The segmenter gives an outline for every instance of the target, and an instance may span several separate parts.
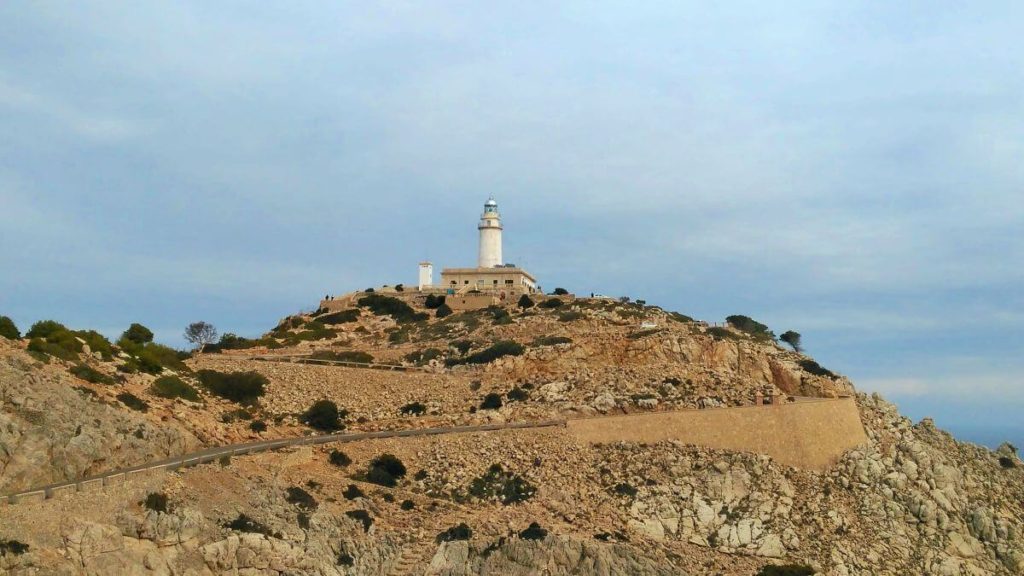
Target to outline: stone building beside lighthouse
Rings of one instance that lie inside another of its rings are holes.
[[[472,268],[446,268],[442,270],[440,284],[432,284],[432,265],[428,262],[420,263],[420,291],[438,292],[471,298],[475,295],[482,295],[472,299],[481,299],[492,298],[500,301],[526,294],[540,293],[541,289],[535,277],[525,270],[514,265],[503,263],[502,238],[503,228],[496,200],[492,198],[486,202],[478,224],[479,240],[477,266]]]

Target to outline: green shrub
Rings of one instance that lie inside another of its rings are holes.
[[[810,359],[801,359],[798,363],[802,369],[814,375],[831,378],[835,378],[838,376],[831,371],[823,367],[815,361]]]
[[[176,376],[163,376],[155,380],[151,385],[150,392],[159,397],[171,399],[176,398],[182,398],[194,402],[198,402],[200,397],[196,389]]]
[[[518,386],[516,386],[505,395],[509,401],[524,401],[528,400],[529,396],[528,392]]]
[[[265,432],[268,428],[267,424],[261,420],[253,420],[249,425],[250,430],[254,432],[259,433]]]
[[[111,377],[85,364],[77,364],[70,368],[69,372],[75,376],[90,383],[105,384],[114,384],[115,380]]]
[[[461,523],[456,526],[452,527],[438,534],[438,535],[435,539],[436,543],[449,542],[463,540],[469,540],[472,535],[472,529],[465,523]]]
[[[557,295],[568,295],[569,293],[566,289],[558,287],[556,288],[555,288],[552,294]]]
[[[418,416],[426,413],[427,409],[425,405],[419,402],[413,402],[403,406],[401,409],[402,414]]]
[[[407,499],[402,501],[400,505],[400,509],[404,511],[409,511],[415,509],[416,505],[412,500]]]
[[[483,364],[488,363],[505,356],[519,356],[526,350],[523,346],[513,341],[499,341],[488,348],[460,359],[450,359],[446,360],[446,364],[450,366],[461,364]]]
[[[517,306],[524,310],[531,308],[535,305],[534,301],[526,294],[522,294],[517,302]]]
[[[684,323],[690,323],[694,321],[693,318],[678,312],[669,312],[668,315],[671,319],[677,322]]]
[[[353,500],[357,498],[365,498],[365,494],[356,484],[351,484],[342,492],[342,496],[347,500]]]
[[[758,572],[756,576],[814,576],[815,570],[807,566],[803,565],[788,564],[786,565],[766,565]]]
[[[541,302],[537,305],[539,308],[548,309],[552,309],[562,307],[563,303],[560,299],[556,298],[550,298]]]
[[[0,557],[8,555],[19,556],[25,553],[30,547],[29,545],[16,540],[0,539]]]
[[[544,529],[536,522],[532,522],[525,530],[519,533],[519,538],[526,540],[542,540],[548,535],[548,531]]]
[[[425,301],[424,306],[429,309],[436,309],[445,304],[446,298],[444,295],[427,295]]]
[[[584,317],[583,313],[579,311],[567,311],[559,314],[558,319],[561,322],[569,322],[574,321],[580,319]]]
[[[756,321],[749,317],[744,315],[731,315],[726,318],[726,322],[731,326],[760,340],[769,340],[774,341],[776,338],[773,332],[765,325]]]
[[[396,457],[390,454],[382,454],[370,462],[369,468],[367,474],[367,481],[379,485],[389,487],[393,487],[397,485],[397,480],[405,476],[407,470],[403,463]]]
[[[341,451],[337,450],[332,450],[329,455],[328,459],[331,464],[340,467],[345,467],[349,465],[352,461],[350,457],[345,453]]]
[[[357,304],[361,307],[367,307],[376,315],[390,315],[397,323],[405,323],[426,320],[429,316],[424,313],[418,313],[411,307],[400,299],[378,294],[369,294],[357,300]]]
[[[318,430],[330,432],[344,428],[344,424],[339,420],[347,415],[347,411],[338,409],[337,405],[333,402],[328,400],[318,400],[302,415],[302,421],[311,427]]]
[[[1007,456],[1000,456],[998,460],[1001,467],[1005,469],[1017,468],[1016,462],[1011,458]]]
[[[358,320],[360,315],[360,310],[353,308],[337,312],[327,314],[317,317],[317,321],[322,322],[320,323],[334,325],[354,322]]]
[[[573,342],[572,338],[563,336],[544,336],[534,339],[530,346],[538,347],[572,343]]]
[[[342,566],[346,566],[350,567],[354,565],[354,558],[349,553],[345,552],[340,552],[337,561],[337,565]]]
[[[469,495],[484,500],[498,500],[504,505],[509,505],[527,500],[536,493],[536,488],[523,478],[517,474],[504,470],[500,464],[493,464],[486,473],[472,480],[469,486]]]
[[[723,327],[709,327],[706,331],[708,335],[709,335],[716,340],[724,341],[725,340],[737,340],[741,339],[739,336],[728,329]]]
[[[460,355],[465,355],[473,346],[473,342],[466,340],[459,340],[452,342],[448,345],[458,351]]]
[[[613,488],[613,492],[618,495],[622,496],[635,497],[639,491],[635,487],[630,484],[626,483],[619,483]]]
[[[314,510],[318,508],[318,503],[314,497],[302,488],[293,486],[288,488],[286,491],[286,501],[299,507],[308,510]]]
[[[224,524],[225,528],[236,531],[262,534],[269,537],[282,538],[282,534],[278,532],[274,532],[267,526],[249,517],[243,513],[239,513],[237,518]]]
[[[445,318],[451,315],[453,312],[452,308],[446,304],[442,304],[436,309],[435,316],[437,318]]]
[[[58,332],[69,330],[61,323],[51,320],[42,320],[33,324],[25,336],[28,338],[41,338],[45,339]]]
[[[150,342],[141,347],[135,355],[138,362],[138,369],[149,374],[158,375],[162,372],[164,368],[180,372],[188,370],[177,350],[157,343]]]
[[[373,363],[374,357],[369,353],[362,351],[347,350],[341,351],[320,350],[312,353],[310,359],[347,362],[351,362],[368,364]]]
[[[498,410],[503,406],[501,395],[494,393],[490,393],[485,396],[480,405],[480,409]]]
[[[148,405],[145,401],[129,392],[122,392],[115,397],[126,406],[134,410],[144,412],[148,411]]]
[[[442,356],[443,352],[436,348],[428,348],[424,350],[413,351],[405,356],[406,360],[417,365],[424,365],[435,359],[436,359]]]
[[[242,404],[254,404],[265,392],[265,386],[269,383],[266,377],[256,372],[238,372],[224,373],[212,370],[200,370],[197,375],[200,383],[210,392],[223,398]]]
[[[20,339],[21,335],[20,332],[12,319],[6,316],[0,316],[0,337],[12,340]]]
[[[141,345],[153,341],[154,336],[153,332],[146,327],[138,323],[132,323],[126,331],[122,334],[121,338],[134,342]]]
[[[142,504],[146,508],[150,510],[163,513],[167,513],[169,511],[168,502],[168,498],[166,494],[161,492],[154,492],[148,494]]]

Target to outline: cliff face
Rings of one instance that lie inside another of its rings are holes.
[[[868,441],[820,472],[784,466],[768,457],[685,445],[676,441],[591,443],[560,428],[385,439],[255,454],[44,501],[0,506],[0,544],[13,540],[30,545],[24,553],[0,552],[0,569],[15,574],[314,574],[318,575],[481,574],[695,574],[755,575],[766,563],[802,564],[829,576],[1024,574],[1024,466],[1009,447],[997,452],[956,441],[926,421],[914,425],[878,396],[856,395]],[[410,373],[258,361],[227,354],[191,359],[191,369],[253,370],[268,376],[267,393],[247,413],[270,426],[263,438],[308,433],[296,415],[324,397],[347,409],[351,430],[446,425],[752,404],[756,391],[827,397],[854,392],[851,383],[770,342],[675,320],[659,310],[578,304],[495,321],[485,311],[410,327],[367,312],[326,340],[305,342],[285,351],[364,351],[387,363],[410,362],[432,347],[441,355],[423,363],[427,371]],[[15,345],[5,345],[0,363],[0,486],[21,487],[165,456],[199,445],[259,438],[238,415],[240,406],[203,393],[200,403],[149,395],[150,377],[137,375],[117,384],[90,384],[73,378],[59,361],[42,366]],[[505,339],[527,344],[523,353],[480,365],[439,366],[444,358],[464,358],[459,342],[470,341],[468,354]],[[391,453],[408,469],[392,488],[367,482],[372,460]],[[114,397],[128,389],[150,404],[146,413],[131,412]],[[487,393],[502,394],[503,406],[495,411],[479,408]],[[402,416],[401,407],[423,402],[425,415]],[[342,450],[351,462],[330,458],[332,450]],[[113,367],[87,360],[110,374]],[[526,397],[509,398],[515,388]]]
[[[145,418],[117,403],[102,403],[89,388],[68,373],[63,366],[42,364],[0,338],[0,401],[0,492],[5,493],[53,482],[75,479],[108,469],[138,464],[192,450],[199,444],[196,438],[181,428]]]

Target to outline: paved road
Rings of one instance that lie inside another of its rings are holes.
[[[296,446],[397,437],[408,437],[466,433],[499,430],[564,426],[567,422],[563,419],[512,423],[380,431],[331,434],[251,442],[209,448],[183,455],[107,472],[73,481],[50,484],[8,495],[5,499],[12,504],[27,498],[42,499],[53,497],[59,492],[83,489],[83,484],[87,485],[117,477],[126,477],[136,472],[161,469],[174,470],[217,460],[222,457]]]

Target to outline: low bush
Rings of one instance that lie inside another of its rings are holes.
[[[723,327],[709,327],[706,331],[708,335],[715,339],[720,341],[729,340],[738,340],[742,338],[730,330]]]
[[[19,330],[13,320],[6,316],[0,316],[0,337],[12,340],[20,339],[21,335]]]
[[[166,494],[161,492],[153,492],[148,494],[142,503],[144,507],[150,510],[163,513],[167,513],[169,511],[168,502],[168,498]]]
[[[318,317],[315,319],[323,324],[335,325],[354,322],[357,321],[360,315],[360,310],[354,308],[327,314]]]
[[[17,540],[7,539],[0,539],[0,557],[8,555],[19,556],[27,552],[30,546]]]
[[[75,376],[90,383],[103,384],[115,384],[115,379],[85,364],[77,364],[70,368],[69,372]]]
[[[374,357],[369,352],[350,350],[338,351],[321,350],[311,353],[310,359],[336,361],[345,362],[351,362],[367,364],[373,363]]]
[[[417,365],[424,365],[442,356],[443,352],[436,348],[426,348],[428,349],[413,351],[405,356],[405,360],[413,363]]]
[[[152,384],[150,388],[150,392],[155,395],[164,398],[182,398],[194,402],[198,402],[200,398],[198,391],[193,387],[176,376],[163,376],[156,379]]]
[[[532,522],[525,530],[519,533],[519,538],[526,540],[542,540],[548,535],[548,531],[544,529],[536,522]]]
[[[259,433],[265,432],[268,428],[267,424],[261,420],[254,420],[249,425],[250,430],[254,432]]]
[[[446,360],[446,364],[450,366],[461,364],[482,364],[489,363],[499,358],[506,356],[518,356],[524,353],[525,347],[513,341],[500,341],[487,348],[479,352],[474,353],[459,359],[450,359]]]
[[[801,359],[798,363],[802,369],[814,375],[831,378],[835,378],[838,376],[831,371],[823,367],[815,361],[810,359]]]
[[[613,488],[613,492],[618,495],[622,496],[635,497],[638,492],[637,488],[627,483],[619,483]]]
[[[552,346],[562,344],[568,344],[573,342],[572,338],[563,336],[544,336],[536,338],[531,344],[531,345],[535,347]]]
[[[500,464],[493,464],[484,474],[472,480],[469,486],[469,495],[484,500],[498,500],[504,505],[509,505],[527,500],[536,493],[536,488],[523,478],[517,474],[504,470]]]
[[[265,392],[265,386],[269,383],[266,377],[254,371],[225,373],[212,370],[200,370],[197,375],[200,383],[210,392],[221,397],[244,405],[256,403]]]
[[[671,319],[677,322],[684,323],[690,323],[694,321],[693,318],[678,312],[669,312],[668,315]]]
[[[1016,462],[1011,458],[1007,456],[1000,456],[998,460],[1001,467],[1005,469],[1017,468]]]
[[[438,534],[435,540],[437,543],[458,541],[459,540],[469,540],[472,535],[472,529],[465,523],[461,523],[456,526],[452,527]]]
[[[279,532],[275,532],[265,525],[249,517],[243,513],[240,513],[234,520],[224,523],[223,526],[231,530],[242,532],[263,534],[263,535],[280,539],[283,535]]]
[[[362,523],[365,532],[368,532],[373,523],[373,520],[369,513],[365,510],[353,510],[345,512],[345,515]]]
[[[134,342],[141,345],[153,341],[154,335],[152,331],[146,327],[138,323],[132,323],[127,330],[122,333],[121,338]]]
[[[116,398],[126,406],[131,409],[142,412],[148,411],[148,405],[145,401],[131,393],[126,391],[117,395]]]
[[[552,293],[552,294],[557,295],[567,295],[569,294],[568,290],[565,289],[560,287],[556,287]]]
[[[400,505],[400,509],[404,511],[409,511],[415,509],[416,505],[412,500],[406,500],[403,501]]]
[[[468,340],[457,340],[450,343],[449,346],[459,352],[460,355],[465,355],[473,346],[473,342]]]
[[[307,510],[314,510],[318,508],[318,503],[314,497],[302,488],[293,486],[287,489],[285,500],[290,503]]]
[[[552,309],[561,307],[565,304],[560,299],[556,298],[550,298],[541,302],[537,305],[539,308],[546,309]]]
[[[407,404],[400,409],[402,414],[418,416],[426,413],[427,409],[425,405],[419,402],[414,402]]]
[[[776,336],[767,326],[744,315],[731,315],[726,318],[726,322],[731,326],[754,337],[759,340],[776,340]]]
[[[367,481],[376,484],[387,487],[393,487],[397,485],[398,479],[404,477],[407,472],[406,468],[402,462],[396,457],[390,454],[383,454],[371,460],[366,477]]]
[[[67,328],[61,323],[51,320],[41,320],[32,325],[26,335],[27,338],[47,338],[58,332],[67,331]]]
[[[788,564],[786,565],[766,565],[758,572],[756,576],[812,576],[816,573],[814,569],[808,566],[802,565]]]
[[[349,554],[345,552],[340,552],[337,561],[337,565],[342,566],[346,566],[350,567],[354,565],[354,558]]]
[[[529,396],[528,392],[518,386],[516,386],[505,395],[509,401],[524,401],[528,400]]]
[[[585,316],[582,312],[578,311],[569,311],[558,314],[558,320],[561,322],[569,322],[581,319]]]
[[[328,400],[318,400],[302,415],[302,421],[309,426],[317,430],[329,432],[345,428],[341,420],[347,415],[347,411],[338,409],[337,405],[333,402]]]
[[[342,492],[342,496],[347,500],[353,500],[357,498],[365,498],[365,494],[356,484],[351,484]]]
[[[436,309],[435,314],[435,318],[445,318],[449,316],[453,313],[453,309],[447,304],[442,304]]]
[[[340,467],[345,467],[351,464],[352,460],[347,454],[341,451],[337,450],[332,450],[329,455],[328,459],[331,464]]]
[[[518,307],[525,311],[526,310],[533,307],[536,303],[526,294],[522,294],[517,303]]]
[[[431,294],[426,297],[424,305],[427,309],[436,309],[445,303],[446,297],[443,295],[433,295]]]
[[[387,296],[378,294],[368,294],[357,301],[358,306],[369,308],[371,312],[379,316],[386,315],[391,316],[397,323],[405,323],[426,320],[429,316],[424,313],[419,313],[403,301],[397,298]]]
[[[501,395],[494,393],[490,393],[485,396],[480,405],[480,409],[495,410],[500,409],[503,404]]]

